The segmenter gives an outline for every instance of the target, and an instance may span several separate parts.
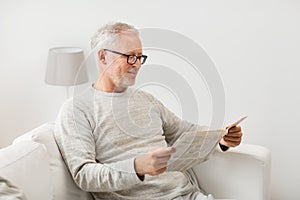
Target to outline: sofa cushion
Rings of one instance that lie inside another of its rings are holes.
[[[46,123],[27,133],[15,139],[14,143],[18,143],[19,141],[26,140],[31,140],[45,145],[49,156],[50,168],[53,184],[53,200],[92,200],[93,198],[91,194],[82,190],[76,185],[63,160],[56,144],[53,133],[54,128],[55,124],[53,123]]]
[[[16,187],[20,188],[27,198],[28,200],[32,200],[51,199],[52,191],[52,187],[50,171],[49,167],[48,156],[44,145],[31,141],[23,141],[21,142],[7,147],[0,150],[0,175],[4,178],[12,182]],[[9,199],[8,195],[7,198],[5,199]]]

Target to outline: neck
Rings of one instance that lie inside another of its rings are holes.
[[[123,92],[127,90],[127,87],[123,87],[119,86],[119,87],[114,84],[113,83],[112,81],[104,76],[101,76],[101,74],[93,86],[95,89],[103,92],[114,93],[119,93]]]

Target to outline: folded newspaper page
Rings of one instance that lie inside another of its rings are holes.
[[[207,160],[221,139],[227,134],[229,129],[237,125],[247,117],[244,117],[223,129],[215,130],[196,131],[184,132],[175,142],[172,146],[177,150],[172,156],[168,163],[167,170],[170,171],[184,171],[198,164]]]

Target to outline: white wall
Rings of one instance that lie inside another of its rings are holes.
[[[226,95],[226,117],[225,121],[229,122],[245,114],[249,115],[249,119],[243,124],[244,132],[244,142],[262,145],[268,147],[272,152],[272,192],[273,200],[280,200],[284,199],[293,200],[299,199],[300,163],[298,154],[300,137],[298,125],[300,118],[299,104],[300,100],[299,60],[300,32],[300,6],[297,0],[268,1],[262,0],[242,1],[233,0],[221,1],[165,1],[153,0],[148,2],[134,0],[130,1],[75,1],[67,0],[31,1],[0,0],[0,89],[1,93],[0,106],[0,147],[6,146],[17,136],[45,122],[54,120],[60,105],[64,99],[65,89],[44,84],[44,77],[48,48],[59,45],[68,45],[84,47],[86,54],[89,50],[89,39],[96,29],[106,22],[119,20],[134,24],[139,28],[154,27],[169,29],[179,32],[189,37],[202,46],[213,60],[222,77]]]

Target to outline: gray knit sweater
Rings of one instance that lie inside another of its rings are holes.
[[[193,185],[186,174],[182,172],[172,171],[168,171],[156,176],[149,176],[147,174],[142,182],[136,174],[134,167],[134,159],[155,147],[166,147],[172,144],[182,132],[197,129],[199,126],[183,121],[166,108],[163,104],[151,95],[143,91],[129,88],[124,92],[120,93],[107,93],[96,90],[90,86],[85,92],[73,98],[69,99],[63,104],[56,120],[55,133],[55,138],[64,159],[77,185],[83,190],[91,192],[96,199],[173,199],[180,196],[199,191],[197,187]]]

